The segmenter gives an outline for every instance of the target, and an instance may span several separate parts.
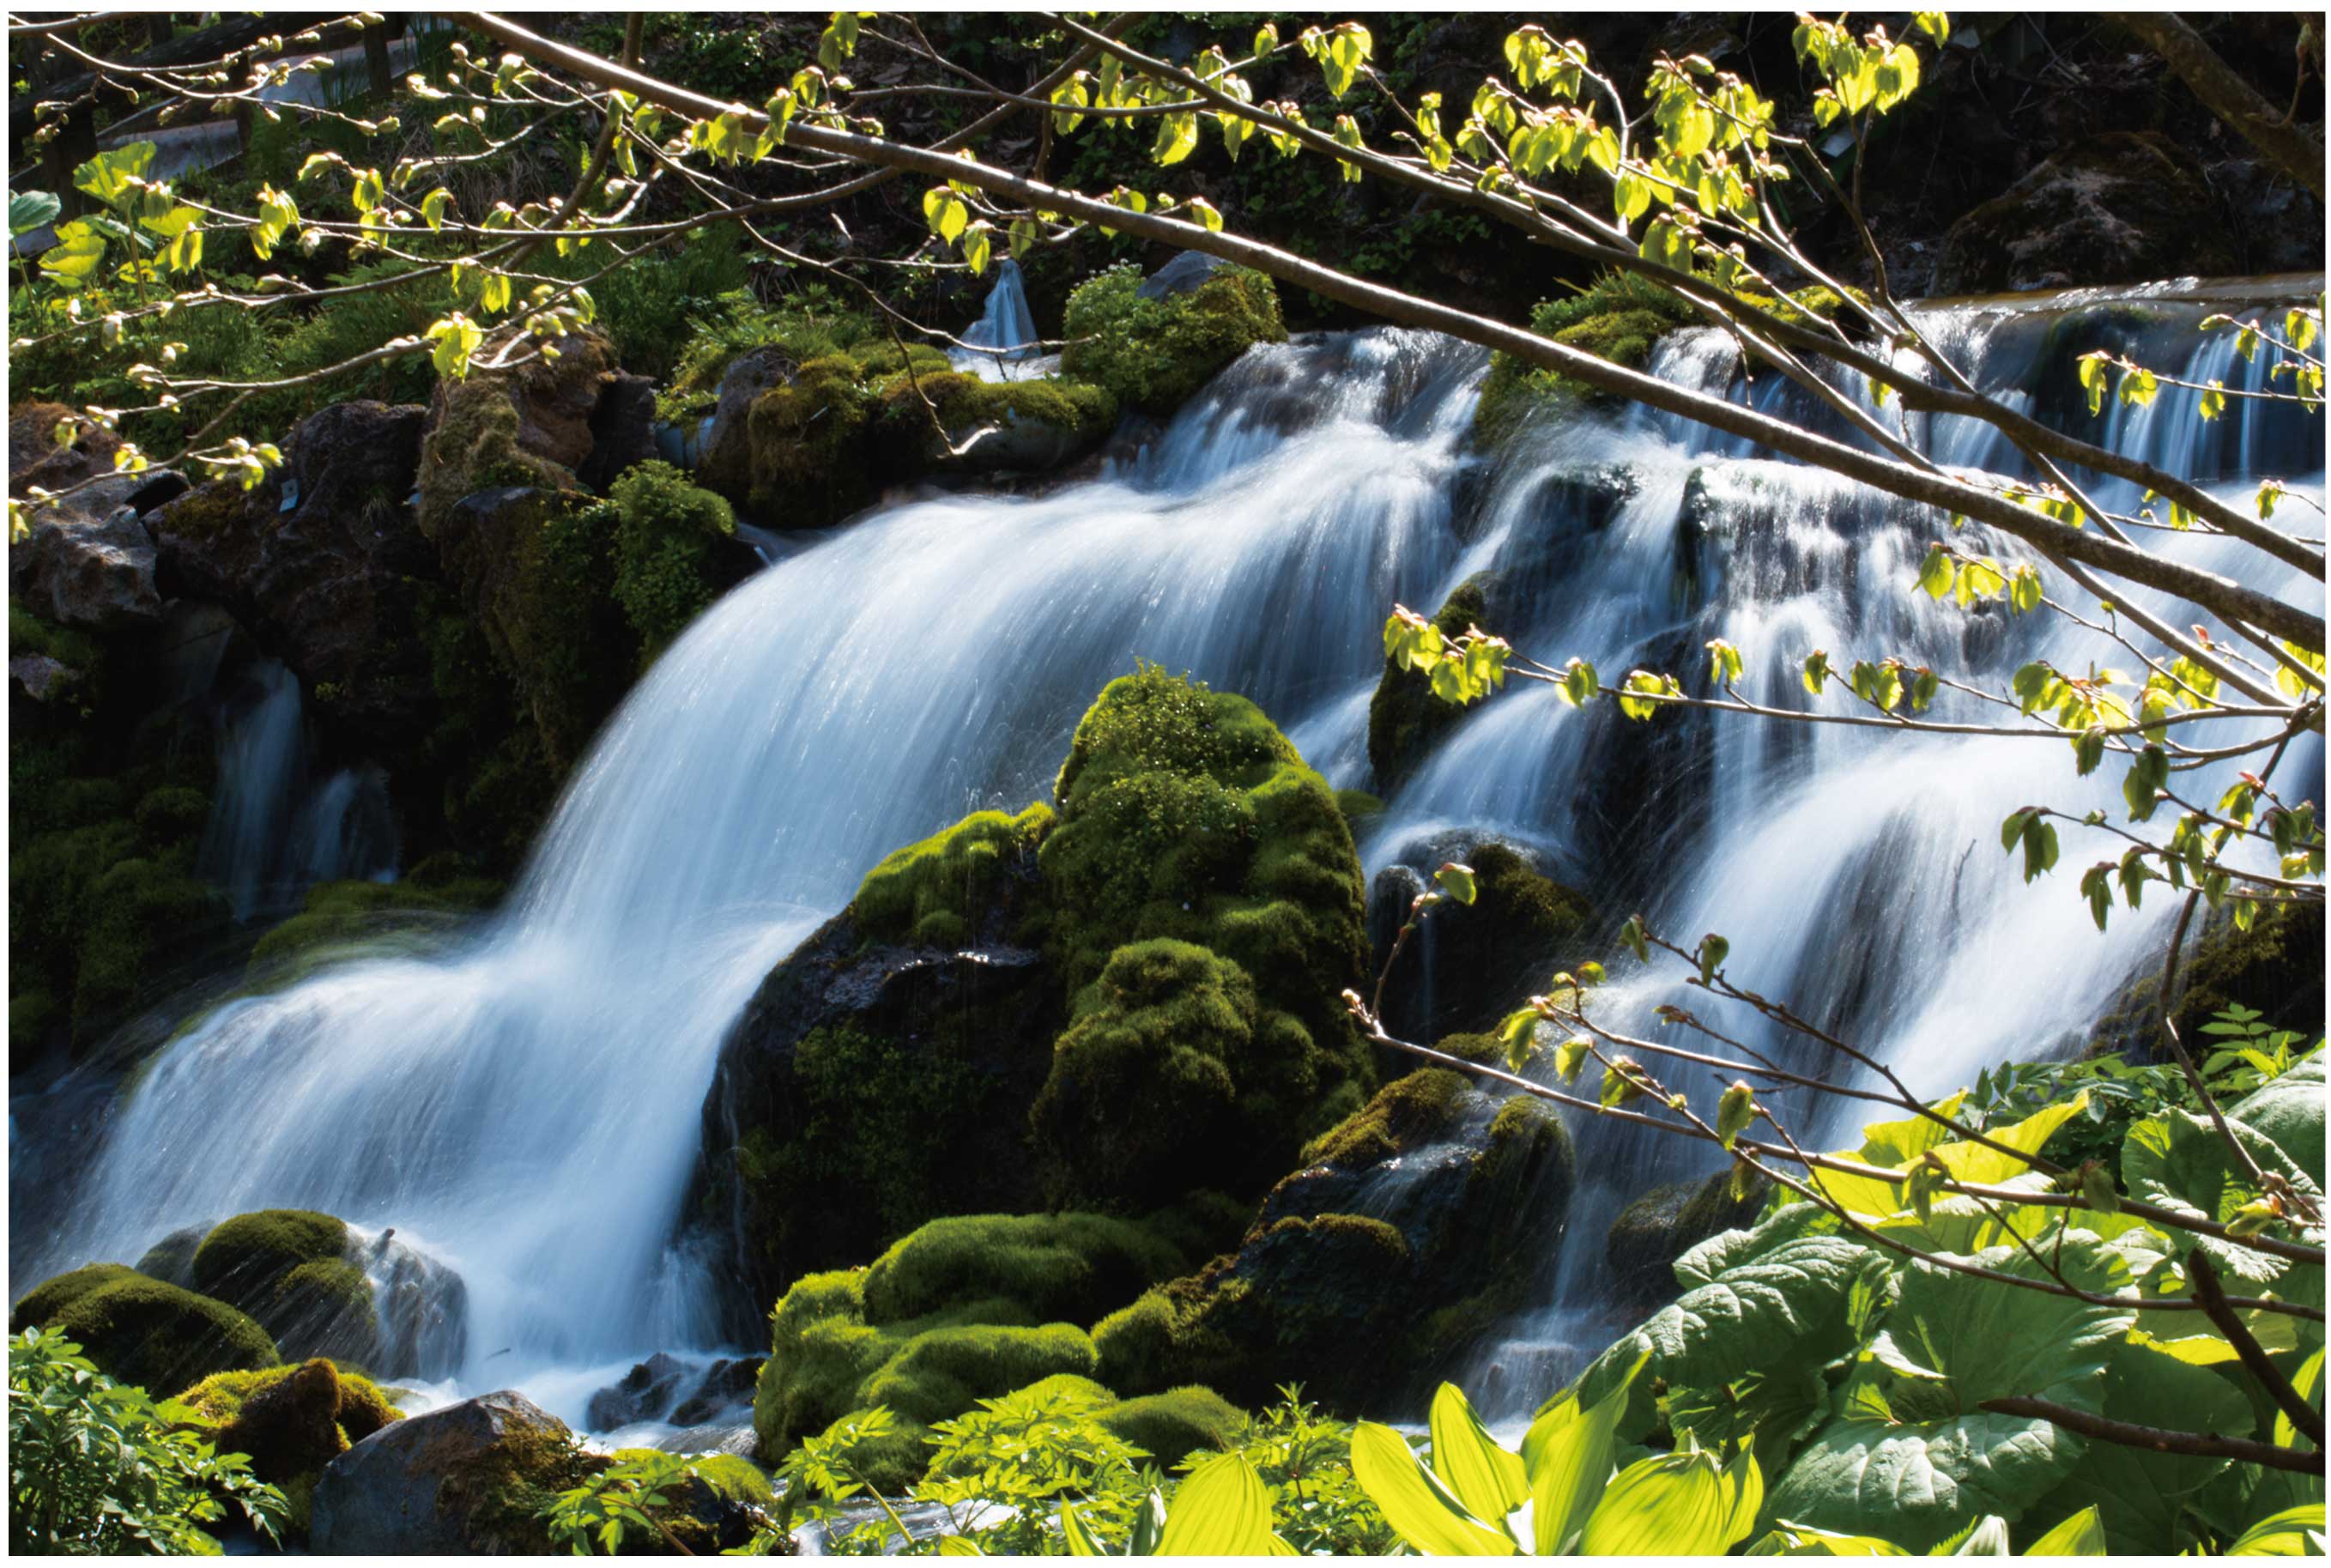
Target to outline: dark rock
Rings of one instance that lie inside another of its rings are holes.
[[[9,494],[23,499],[33,487],[55,491],[113,471],[113,455],[121,444],[119,437],[60,403],[33,403],[12,407],[9,416]],[[71,442],[61,448],[54,438],[59,425],[70,421],[77,431]]]
[[[1749,1225],[1764,1203],[1770,1183],[1760,1177],[1754,1181],[1745,1200],[1732,1197],[1729,1173],[1720,1173],[1701,1182],[1671,1183],[1652,1189],[1622,1210],[1606,1234],[1604,1254],[1615,1295],[1622,1304],[1648,1310],[1667,1304],[1680,1292],[1673,1270],[1674,1262],[1697,1244],[1725,1231]]]
[[[47,703],[67,696],[77,687],[86,672],[71,668],[52,657],[38,654],[12,655],[9,661],[12,679],[17,687],[35,702]]]
[[[753,403],[766,391],[790,383],[798,366],[794,357],[781,347],[771,346],[745,351],[729,363],[718,387],[712,422],[701,440],[697,478],[701,484],[739,499],[748,492],[752,470],[749,415]]]
[[[1195,290],[1212,279],[1215,272],[1230,264],[1220,258],[1204,252],[1183,252],[1159,268],[1141,283],[1137,290],[1137,298],[1147,299],[1162,299]]]
[[[631,466],[658,456],[654,432],[656,387],[652,378],[617,371],[607,377],[589,422],[592,446],[589,455],[576,470],[582,482],[604,493],[615,478]]]
[[[699,1382],[694,1392],[673,1410],[669,1419],[675,1425],[683,1428],[703,1425],[741,1406],[749,1406],[760,1365],[756,1358],[740,1357],[717,1361]]]
[[[148,1250],[137,1264],[138,1272],[183,1288],[193,1288],[192,1264],[195,1252],[214,1226],[206,1223],[175,1230]]]
[[[467,1297],[465,1282],[455,1269],[395,1239],[393,1228],[366,1243],[365,1270],[379,1289],[379,1373],[386,1377],[438,1380],[452,1375],[464,1363],[467,1347]]]
[[[658,1353],[647,1361],[636,1364],[617,1383],[593,1394],[585,1410],[589,1430],[604,1432],[642,1421],[660,1419],[674,1402],[688,1368],[667,1353]]]
[[[100,516],[62,507],[43,508],[31,518],[28,535],[10,549],[11,594],[38,615],[62,625],[112,631],[159,620],[162,602],[156,584],[157,548],[136,511],[124,504]]]
[[[1469,836],[1432,845],[1424,856],[1410,855],[1422,880],[1447,860],[1470,865],[1475,875],[1476,898],[1470,906],[1447,900],[1432,908],[1405,946],[1387,987],[1387,1016],[1394,1032],[1408,1039],[1435,1041],[1451,1034],[1489,1031],[1509,1011],[1550,987],[1552,978],[1578,951],[1593,913],[1584,896],[1540,874],[1527,853],[1503,841]],[[1373,913],[1372,928],[1396,934],[1406,904]],[[1390,955],[1389,934],[1377,955],[1378,970]]]
[[[947,461],[950,470],[971,474],[1042,474],[1073,461],[1096,445],[1100,432],[1065,424],[1017,409],[1009,409],[1001,423],[947,432],[953,451]]]
[[[392,1423],[351,1448],[326,1467],[314,1492],[309,1535],[312,1550],[322,1554],[508,1554],[547,1552],[549,1542],[536,1510],[550,1493],[577,1485],[589,1469],[588,1459],[563,1423],[515,1392],[504,1390]]]
[[[2095,136],[2050,158],[1993,199],[1965,214],[1946,232],[1936,268],[1935,292],[1946,295],[2153,280],[2186,275],[2216,276],[2231,272],[2236,261],[2200,166],[2192,155],[2155,131],[2122,131]]]
[[[385,745],[417,733],[431,698],[425,651],[416,632],[415,583],[434,576],[433,553],[416,527],[408,499],[414,491],[426,414],[421,407],[358,401],[328,405],[304,422],[288,441],[285,470],[247,493],[230,481],[212,481],[163,505],[147,521],[160,553],[160,583],[166,594],[208,599],[227,606],[265,651],[281,659],[309,688],[331,690],[335,713],[367,727]]]
[[[2288,175],[2257,157],[2234,157],[2209,166],[2206,179],[2226,206],[2239,247],[2238,270],[2250,275],[2321,270],[2323,262],[2324,204]]]

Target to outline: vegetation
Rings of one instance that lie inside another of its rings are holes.
[[[1276,290],[1269,278],[1246,267],[1219,267],[1191,290],[1155,299],[1142,299],[1139,269],[1118,265],[1097,273],[1076,289],[1068,301],[1064,325],[1069,342],[1061,361],[1064,372],[1096,383],[1122,404],[1155,415],[1169,415],[1223,367],[1254,344],[1285,340]]]

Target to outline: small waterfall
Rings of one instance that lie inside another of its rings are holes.
[[[377,767],[347,768],[315,781],[301,691],[298,679],[277,660],[256,662],[228,698],[218,743],[218,782],[198,860],[204,874],[225,890],[236,920],[297,908],[304,890],[319,882],[347,879],[393,879],[398,860],[397,839],[385,777]]]
[[[527,1387],[576,1420],[586,1394],[650,1351],[710,1347],[715,1316],[702,1263],[671,1250],[718,1042],[761,977],[890,851],[980,805],[1017,806],[1046,791],[1073,725],[1100,685],[1143,657],[1254,698],[1339,786],[1370,783],[1364,741],[1388,605],[1431,607],[1476,571],[1499,575],[1499,631],[1539,659],[1592,658],[1610,681],[1639,663],[1692,676],[1714,635],[1746,650],[1752,695],[1803,702],[1796,664],[1812,648],[1899,651],[1952,674],[1992,677],[2038,652],[2081,664],[2097,650],[2047,621],[1933,605],[1908,584],[1938,519],[1697,428],[1641,413],[1551,422],[1489,463],[1465,448],[1482,356],[1459,345],[1389,328],[1251,350],[1138,455],[1098,480],[1033,499],[952,496],[882,511],[774,563],[693,625],[626,700],[571,784],[506,910],[450,953],[351,962],[210,1014],[162,1052],[114,1125],[65,1235],[18,1253],[50,1268],[137,1254],[172,1226],[274,1203],[319,1207],[397,1235],[461,1271],[470,1288],[467,1380]],[[1643,727],[1518,687],[1467,716],[1398,789],[1361,843],[1371,873],[1453,829],[1519,840],[1616,920],[1635,908],[1679,937],[1728,934],[1735,976],[1854,1032],[1927,1090],[1948,1088],[1984,1061],[2041,1051],[2080,1025],[2159,937],[2165,900],[2097,936],[2066,872],[2028,890],[1996,846],[1999,819],[2023,800],[2117,800],[2118,774],[2077,784],[2053,744],[1929,740],[1672,715]],[[2149,361],[2238,380],[2223,338],[2194,337],[2195,309],[2149,301],[2075,313],[1937,307],[1926,328],[2044,419],[2073,418],[2069,356],[2107,332],[2133,333]],[[1583,1189],[1539,1311],[1487,1354],[1514,1409],[1535,1403],[1596,1333],[1602,1233],[1616,1206],[1656,1182],[1697,1174],[1673,1145],[1578,1126]],[[2323,470],[2320,423],[2237,404],[2222,426],[2199,427],[2168,390],[2155,409],[2098,422],[2113,442],[2176,467],[2206,450],[2232,497],[2264,470],[2301,481]],[[1834,428],[1833,419],[1774,376],[1746,380],[1727,343],[1686,332],[1660,346],[1659,375]],[[1604,1009],[1634,1020],[1670,994],[1614,967]],[[1987,431],[1923,432],[1951,461],[2003,463]],[[2322,749],[2311,743],[2285,763],[2298,794],[2321,796]],[[2173,546],[2204,565],[2228,559],[2221,541],[2184,537]]]
[[[981,318],[963,333],[959,340],[963,347],[949,351],[949,359],[956,369],[994,380],[1020,379],[1041,372],[1030,363],[1042,352],[1017,262],[1006,257],[996,263],[995,280],[986,297]]]

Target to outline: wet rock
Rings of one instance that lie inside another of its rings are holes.
[[[175,1230],[148,1250],[137,1265],[138,1272],[183,1288],[193,1288],[193,1259],[195,1251],[214,1226],[206,1223]]]
[[[514,1391],[502,1391],[395,1422],[357,1443],[326,1467],[314,1490],[309,1541],[317,1554],[543,1554],[550,1544],[536,1510],[552,1493],[580,1484],[591,1465],[565,1424]]]
[[[674,1425],[684,1428],[703,1425],[751,1402],[760,1364],[756,1358],[738,1357],[717,1361],[699,1380],[693,1393],[672,1411],[669,1419]]]
[[[589,456],[577,470],[577,478],[603,494],[613,480],[628,468],[658,456],[654,432],[656,387],[652,378],[618,371],[607,376],[589,421],[592,445]]]
[[[1179,253],[1146,279],[1136,290],[1137,298],[1155,300],[1195,291],[1229,263],[1219,257],[1207,253],[1185,251]]]
[[[740,498],[748,492],[752,468],[749,416],[753,403],[767,391],[790,383],[798,365],[785,349],[772,346],[747,350],[730,362],[718,385],[711,422],[699,444],[700,455],[697,474],[699,482],[724,494]]]
[[[2000,195],[1958,218],[1945,236],[1934,281],[1936,293],[1949,295],[2150,280],[2187,275],[2219,276],[2233,271],[2235,259],[2200,166],[2192,155],[2156,131],[2121,131],[2092,137],[2046,160]]]
[[[41,509],[31,518],[29,535],[10,548],[11,594],[40,616],[62,625],[112,631],[160,619],[161,599],[156,585],[157,551],[135,508],[122,504],[101,515],[59,507]]]
[[[2237,261],[2239,271],[2251,275],[2319,270],[2323,262],[2324,204],[2288,175],[2258,157],[2235,157],[2208,166],[2207,183],[2219,194],[2230,214],[2240,252]]]
[[[465,1282],[455,1269],[396,1239],[393,1228],[366,1242],[357,1242],[366,1274],[375,1284],[378,1301],[379,1373],[385,1377],[437,1380],[451,1376],[465,1361],[467,1347],[467,1297]]]
[[[658,1353],[647,1361],[636,1364],[617,1383],[593,1394],[586,1408],[586,1422],[593,1431],[608,1431],[640,1421],[661,1419],[675,1400],[689,1368],[667,1353]]]
[[[1490,1031],[1508,1012],[1549,986],[1553,975],[1583,952],[1581,945],[1593,914],[1585,897],[1541,874],[1528,852],[1503,841],[1465,834],[1441,837],[1403,855],[1417,868],[1419,881],[1445,861],[1470,865],[1475,875],[1476,898],[1470,906],[1448,901],[1435,907],[1403,948],[1387,986],[1386,1011],[1394,1032],[1410,1040],[1438,1041],[1448,1035]],[[1407,906],[1389,903],[1399,892],[1381,873],[1376,881],[1389,898],[1385,908],[1372,911],[1372,930],[1385,933],[1375,960],[1380,973]]]
[[[947,431],[953,451],[947,466],[959,471],[975,474],[1041,474],[1070,462],[1092,448],[1099,435],[1095,431],[1014,408],[1006,410],[1001,422]]]
[[[1763,1205],[1770,1183],[1757,1177],[1745,1200],[1731,1195],[1729,1173],[1720,1173],[1703,1181],[1671,1183],[1651,1190],[1621,1212],[1605,1236],[1604,1253],[1615,1296],[1623,1305],[1651,1310],[1675,1298],[1679,1292],[1672,1264],[1691,1248],[1722,1231],[1749,1224]]]
[[[309,688],[332,691],[334,710],[385,740],[416,733],[431,698],[425,651],[416,631],[415,583],[433,575],[433,554],[415,526],[411,506],[426,415],[421,407],[357,401],[330,405],[304,421],[286,443],[286,468],[249,492],[225,480],[209,482],[162,507],[147,521],[160,555],[160,582],[165,593],[210,600],[227,606],[265,651],[284,660]]]

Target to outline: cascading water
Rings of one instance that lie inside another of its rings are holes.
[[[950,351],[949,359],[956,369],[996,380],[1018,379],[1039,371],[1030,365],[1042,352],[1018,264],[1007,257],[997,263],[995,279],[987,295],[980,319],[964,332],[959,340],[963,347]]]
[[[1144,657],[1254,698],[1338,785],[1367,783],[1364,739],[1384,614],[1394,600],[1429,608],[1475,571],[1498,572],[1515,643],[1540,658],[1591,657],[1610,680],[1636,662],[1684,671],[1717,634],[1749,651],[1748,690],[1781,701],[1808,651],[1886,648],[1956,673],[1996,672],[2038,651],[2080,662],[2087,651],[2041,625],[1930,605],[1906,590],[1936,519],[1659,418],[1580,416],[1532,433],[1491,471],[1464,449],[1481,357],[1458,346],[1388,329],[1253,350],[1136,461],[1040,499],[937,499],[878,514],[776,564],[718,603],[665,655],[606,727],[504,912],[441,956],[357,960],[214,1013],[164,1050],[119,1116],[67,1230],[35,1257],[45,1267],[136,1255],[171,1228],[272,1203],[319,1207],[396,1233],[459,1269],[471,1290],[467,1386],[524,1386],[572,1419],[608,1364],[712,1340],[713,1292],[670,1241],[697,1151],[699,1107],[723,1033],[760,979],[887,852],[980,805],[1015,806],[1043,793],[1077,718],[1100,685]],[[2068,886],[2023,890],[1995,847],[1997,821],[2022,800],[2079,795],[2056,746],[2012,741],[1949,751],[1910,738],[1667,717],[1623,731],[1608,707],[1570,714],[1538,689],[1512,689],[1469,717],[1398,792],[1361,847],[1373,872],[1447,828],[1508,836],[1594,893],[1613,922],[1634,907],[1676,935],[1728,932],[1736,976],[1846,1025],[1925,1088],[1945,1087],[1984,1060],[2037,1051],[2086,1020],[2156,935],[2156,909],[2098,939]],[[1565,1364],[1558,1345],[1595,1297],[1602,1227],[1619,1201],[1689,1167],[1663,1143],[1581,1129],[1588,1183],[1537,1314],[1492,1355],[1523,1409]],[[2115,421],[2110,439],[2176,467],[2204,440],[2226,475],[2321,470],[2320,426],[2237,416],[2232,438],[2175,418],[2167,393],[2150,416]],[[2031,386],[2066,373],[2056,318],[1960,309],[1928,317],[1987,385]],[[1784,404],[1788,392],[1742,388],[1723,344],[1689,333],[1662,346],[1662,375]],[[2167,366],[2191,347],[2191,310],[2144,329],[2146,357]],[[2000,460],[1965,430],[1932,432],[1952,461]],[[1605,1003],[1632,1017],[1660,999],[1640,983]],[[2319,795],[2320,746],[2286,763]]]

